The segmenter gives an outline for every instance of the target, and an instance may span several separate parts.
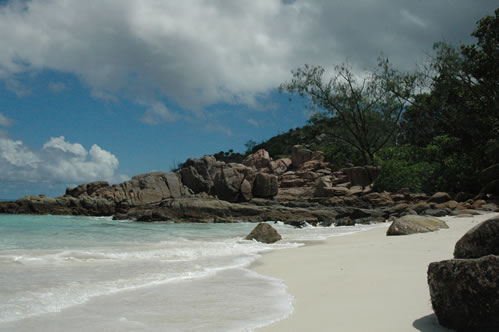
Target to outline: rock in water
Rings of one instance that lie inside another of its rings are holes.
[[[477,331],[486,332],[499,331],[499,256],[491,255],[476,259],[457,259],[431,263],[428,269],[428,281],[433,309],[441,325],[460,331]]]
[[[443,221],[433,217],[425,216],[407,215],[402,217],[395,220],[392,224],[387,231],[387,235],[407,235],[417,233],[431,232],[436,231],[442,228],[448,228],[448,225]]]
[[[278,241],[281,239],[281,235],[270,225],[266,223],[259,223],[250,233],[245,239],[248,240],[254,240],[265,243],[273,243]]]
[[[454,258],[478,258],[490,254],[499,255],[499,216],[492,218],[484,221],[471,229],[456,243],[454,253]]]

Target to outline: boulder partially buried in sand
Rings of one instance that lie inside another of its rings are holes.
[[[454,258],[478,258],[490,254],[495,255],[499,255],[499,216],[488,219],[474,227],[470,230],[456,243],[454,253]]]
[[[281,240],[281,235],[270,225],[266,223],[259,223],[251,232],[245,239],[248,240],[254,240],[265,243],[274,243],[280,240]]]
[[[407,215],[402,217],[395,220],[392,224],[387,231],[387,236],[396,235],[407,235],[417,233],[431,232],[436,231],[442,228],[448,228],[448,225],[443,221],[434,217],[413,215]]]
[[[431,263],[428,269],[428,281],[433,309],[441,325],[459,331],[477,331],[486,332],[499,331],[499,256],[491,255],[476,259],[454,259]]]

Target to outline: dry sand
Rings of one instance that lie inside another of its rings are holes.
[[[452,258],[455,242],[476,224],[498,214],[496,213],[466,218],[449,217],[441,218],[447,222],[450,228],[431,233],[416,234],[405,236],[386,236],[386,228],[378,228],[346,236],[333,237],[315,244],[293,249],[275,251],[264,255],[252,268],[257,272],[281,279],[287,284],[289,292],[295,297],[294,304],[295,312],[286,319],[257,330],[257,332],[270,331],[274,332],[337,331],[343,332],[350,331],[449,331],[439,325],[431,307],[430,299],[426,276],[428,263]]]

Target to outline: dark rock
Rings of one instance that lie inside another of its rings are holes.
[[[499,180],[499,163],[497,163],[485,169],[480,172],[480,181],[485,184],[493,182],[495,180]]]
[[[355,225],[355,221],[353,220],[349,217],[343,217],[345,218],[341,218],[335,221],[335,226],[351,226]]]
[[[387,235],[407,235],[415,233],[419,233],[430,232],[436,231],[442,228],[448,228],[448,226],[445,222],[433,217],[411,215],[407,215],[402,217],[395,220],[391,225],[387,231]]]
[[[257,173],[255,179],[253,186],[253,194],[255,197],[268,198],[272,198],[277,195],[278,191],[278,181],[276,176],[271,174],[261,173]]]
[[[488,194],[499,195],[499,178],[488,183],[484,186],[482,188],[480,192],[482,194]]]
[[[428,281],[433,309],[441,325],[459,331],[475,331],[486,332],[499,331],[499,256],[490,255],[477,259],[457,259],[431,263],[428,269]]]
[[[305,227],[308,226],[308,223],[304,221],[287,221],[286,224],[300,229]]]
[[[383,213],[381,211],[372,209],[353,208],[351,207],[343,207],[345,208],[340,208],[336,209],[338,213],[337,218],[338,219],[344,218],[348,217],[354,220],[356,219],[371,218],[375,218],[382,217]]]
[[[424,211],[424,214],[430,216],[438,217],[442,217],[448,215],[447,211],[443,209],[428,209]]]
[[[473,197],[471,194],[463,192],[460,192],[456,194],[455,199],[458,202],[464,202]]]
[[[270,225],[266,223],[259,223],[250,233],[249,235],[244,238],[247,240],[255,240],[259,242],[268,243],[274,243],[280,240],[281,240],[281,235]]]
[[[449,194],[444,192],[437,192],[430,197],[429,202],[438,203],[444,203],[450,200],[451,200],[451,198]]]
[[[471,229],[456,243],[454,251],[454,258],[477,258],[488,255],[499,255],[499,216],[496,216],[481,223]]]
[[[372,184],[376,178],[379,173],[379,168],[372,166],[367,166],[363,167],[358,166],[354,167],[341,169],[347,176],[352,186],[366,186]]]

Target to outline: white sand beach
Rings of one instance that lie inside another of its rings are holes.
[[[293,331],[419,331],[449,331],[439,325],[437,319],[432,310],[427,282],[427,267],[430,262],[452,258],[455,242],[471,228],[498,213],[466,218],[449,217],[441,218],[447,222],[450,228],[431,233],[424,233],[405,236],[386,236],[386,228],[373,229],[348,236],[339,236],[298,248],[274,251],[264,255],[252,268],[259,273],[282,279],[288,287],[288,292],[294,296],[294,313],[286,319],[256,331],[288,332]]]

